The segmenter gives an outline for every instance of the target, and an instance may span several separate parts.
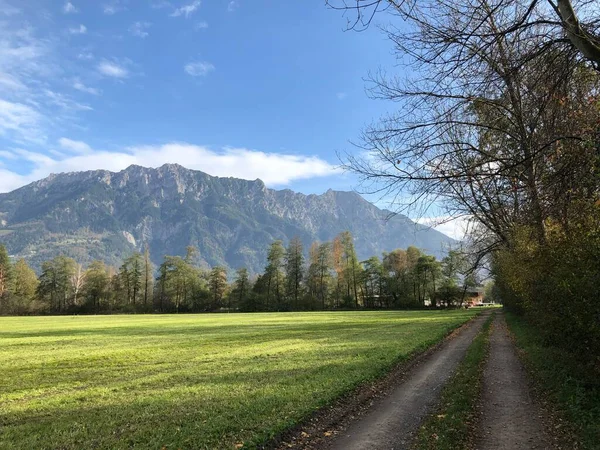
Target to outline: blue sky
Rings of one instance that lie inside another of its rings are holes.
[[[357,138],[362,127],[397,106],[366,97],[364,77],[381,67],[400,73],[391,51],[391,44],[375,26],[362,33],[345,31],[347,21],[341,12],[328,9],[323,0],[284,1],[248,0],[0,0],[0,192],[6,192],[54,172],[97,169],[120,170],[132,164],[156,167],[171,161],[218,176],[232,176],[249,179],[261,178],[271,188],[287,188],[306,193],[322,193],[328,189],[349,190],[358,187],[355,177],[338,171],[336,152],[355,151],[348,141]]]

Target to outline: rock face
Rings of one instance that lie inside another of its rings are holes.
[[[224,265],[231,269],[244,266],[254,273],[262,271],[265,264],[268,246],[274,239],[282,239],[286,243],[295,236],[299,237],[307,250],[311,242],[331,240],[342,231],[349,230],[353,234],[358,255],[362,259],[398,248],[414,245],[431,254],[440,255],[453,240],[439,232],[417,225],[404,216],[397,215],[388,220],[389,212],[378,208],[353,192],[328,191],[321,195],[306,195],[287,190],[269,190],[261,180],[250,181],[232,178],[221,178],[170,164],[156,169],[132,166],[118,173],[100,170],[53,175],[6,194],[0,194],[0,240],[15,257],[24,257],[37,269],[43,261],[63,253],[85,264],[96,258],[117,266],[123,258],[148,244],[154,263],[159,264],[165,254],[184,255],[188,244],[199,248],[200,261],[208,266]]]

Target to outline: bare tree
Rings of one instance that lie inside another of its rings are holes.
[[[599,30],[600,20],[598,19],[599,7],[595,0],[579,0],[576,8],[571,0],[495,0],[486,14],[494,15],[512,10],[518,13],[510,15],[512,20],[503,27],[493,31],[482,31],[477,27],[473,28],[465,38],[476,39],[483,36],[506,37],[531,27],[545,26],[546,45],[568,41],[570,45],[577,50],[600,70],[600,35]],[[476,18],[469,15],[470,11],[460,6],[465,3],[440,0],[326,0],[327,4],[334,9],[342,10],[349,14],[348,28],[361,31],[369,27],[376,14],[383,11],[393,13],[411,22],[418,22],[421,18],[420,14],[424,11],[434,11],[439,8],[446,9],[456,3],[455,12],[465,12],[467,19],[476,20]],[[476,7],[478,2],[472,2],[471,6]]]
[[[71,276],[71,281],[73,296],[73,305],[79,306],[79,301],[78,297],[84,285],[86,276],[86,272],[81,264],[77,263],[75,269],[75,270]]]
[[[497,246],[509,244],[509,231],[521,223],[533,227],[536,239],[543,243],[546,237],[546,220],[556,213],[556,192],[561,188],[576,189],[584,174],[580,169],[595,157],[591,143],[597,138],[597,109],[575,114],[576,110],[593,102],[599,87],[599,73],[565,35],[561,24],[548,18],[551,10],[540,3],[509,0],[425,0],[417,2],[386,3],[410,25],[403,28],[389,26],[386,30],[399,56],[411,61],[412,75],[408,81],[380,72],[371,77],[370,92],[373,97],[398,102],[402,108],[366,128],[359,144],[363,154],[346,156],[346,167],[361,176],[366,190],[385,194],[397,208],[418,208],[423,215],[431,205],[443,205],[448,217],[471,217],[479,226],[473,235],[478,250],[475,262]],[[353,6],[361,21],[368,3],[359,1]],[[581,160],[578,165],[564,154],[577,154]],[[371,2],[369,8],[381,8],[382,2]],[[596,34],[586,30],[592,42]]]

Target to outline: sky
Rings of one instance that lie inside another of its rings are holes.
[[[381,68],[402,75],[405,69],[397,64],[390,43],[376,25],[363,32],[346,31],[348,17],[326,6],[324,0],[283,1],[269,0],[0,0],[0,192],[7,192],[53,173],[98,169],[119,171],[134,163],[152,168],[173,162],[214,175],[263,180],[267,186],[278,189],[286,188],[305,193],[322,193],[328,189],[361,191],[356,177],[339,169],[338,154],[357,151],[350,142],[357,139],[363,127],[398,106],[367,98],[364,78]],[[382,14],[377,20],[384,23],[390,18]],[[445,224],[442,232],[454,232]]]

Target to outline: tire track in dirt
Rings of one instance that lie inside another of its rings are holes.
[[[510,338],[504,317],[499,313],[495,319],[490,342],[490,350],[489,357],[484,370],[482,395],[480,402],[480,417],[476,450],[518,450],[552,449],[551,439],[544,428],[544,417],[543,412],[534,401],[531,394],[527,374],[517,355],[515,346]]]
[[[491,312],[484,312],[472,321],[470,325],[445,343],[425,360],[411,369],[400,383],[385,397],[376,401],[366,412],[337,433],[329,440],[322,442],[317,448],[340,450],[374,450],[381,449],[392,450],[410,449],[422,421],[438,403],[441,390],[464,357],[469,346]]]

